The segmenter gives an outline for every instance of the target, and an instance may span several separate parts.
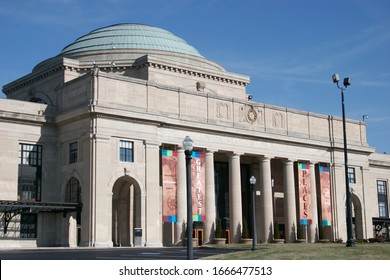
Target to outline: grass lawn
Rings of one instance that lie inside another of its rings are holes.
[[[385,243],[374,243],[370,244],[364,243],[358,243],[353,247],[346,247],[346,245],[342,243],[325,243],[303,244],[294,243],[288,244],[260,244],[256,245],[257,250],[253,251],[251,249],[251,245],[221,245],[224,247],[242,249],[242,251],[217,255],[203,259],[222,260],[390,260],[390,242]]]

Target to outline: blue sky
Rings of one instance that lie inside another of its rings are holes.
[[[92,1],[62,0],[14,0],[0,2],[0,86],[4,85],[29,73],[36,64],[59,53],[67,44],[94,29],[117,23],[142,23],[163,28],[182,38],[197,49],[203,56],[225,67],[228,71],[250,76],[251,82],[246,91],[254,96],[254,101],[329,115],[341,116],[341,101],[340,92],[332,82],[331,77],[333,73],[339,73],[341,78],[351,76],[352,84],[345,92],[346,117],[361,120],[363,115],[368,115],[367,126],[368,144],[381,153],[390,153],[390,0],[273,0],[204,0],[171,0],[167,1],[147,0],[96,0]],[[1,92],[0,97],[6,97]]]

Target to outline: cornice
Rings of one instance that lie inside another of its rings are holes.
[[[62,66],[59,66],[38,74],[32,73],[25,76],[11,83],[4,86],[3,88],[3,92],[7,95],[34,82],[38,81],[64,69],[66,68]]]
[[[10,94],[16,90],[17,90],[35,82],[43,79],[61,71],[67,70],[70,71],[84,72],[88,70],[88,68],[81,68],[79,65],[79,61],[74,60],[65,58],[55,57],[42,62],[35,67],[31,73],[24,76],[8,84],[3,87],[3,91],[6,95]]]
[[[249,82],[249,77],[241,75],[231,73],[223,71],[218,71],[210,69],[206,67],[189,65],[181,65],[172,61],[157,57],[147,55],[140,58],[134,63],[134,66],[139,67],[150,67],[156,69],[170,72],[177,73],[200,78],[231,84],[242,86],[246,86]]]
[[[8,84],[3,87],[3,92],[7,95],[21,88],[61,71],[75,71],[81,73],[91,71],[94,67],[98,67],[99,69],[113,71],[111,72],[122,71],[128,69],[139,69],[145,67],[176,73],[233,85],[244,86],[249,85],[249,77],[237,74],[227,72],[222,69],[220,71],[200,65],[198,66],[184,63],[149,55],[145,55],[134,60],[124,60],[100,62],[96,63],[92,61],[89,62],[60,57],[54,57],[42,62],[35,67],[32,72]]]
[[[12,118],[0,116],[0,122],[10,123],[14,124],[29,125],[35,126],[39,127],[45,125],[49,125],[49,124],[54,126],[54,124],[53,122],[49,122],[45,119],[41,120],[36,119],[38,120],[16,118]]]

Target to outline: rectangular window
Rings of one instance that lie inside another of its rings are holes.
[[[134,142],[121,140],[120,143],[120,161],[129,162],[133,162],[133,143]]]
[[[388,204],[388,200],[387,195],[388,197],[387,186],[387,181],[381,180],[377,180],[377,185],[378,201],[379,213],[379,217],[387,218],[389,217]]]
[[[355,168],[351,167],[348,167],[348,173],[349,183],[356,183],[356,179]]]
[[[19,151],[18,186],[18,200],[31,201],[40,201],[41,197],[42,171],[42,145],[19,144]]]
[[[37,215],[35,214],[21,214],[20,227],[20,238],[36,238],[37,236]]]
[[[78,160],[78,142],[72,142],[74,143],[70,143],[69,148],[69,164],[76,163]]]
[[[20,144],[19,147],[19,163],[24,165],[35,166],[41,166],[42,164],[42,146],[38,145],[24,144]]]

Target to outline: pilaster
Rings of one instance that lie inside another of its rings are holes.
[[[144,220],[145,222],[145,226],[143,226],[145,232],[144,241],[146,246],[162,246],[162,236],[161,195],[161,190],[159,184],[160,165],[159,156],[160,154],[159,143],[155,143],[145,142],[145,162],[146,160],[145,169],[145,181],[146,197],[145,214],[146,216]]]

